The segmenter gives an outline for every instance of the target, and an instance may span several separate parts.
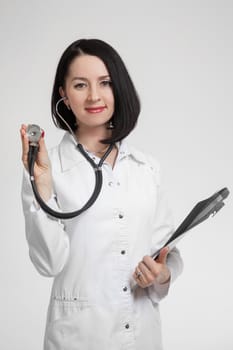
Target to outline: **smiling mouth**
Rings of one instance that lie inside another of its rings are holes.
[[[101,106],[99,107],[95,107],[85,108],[86,111],[90,113],[99,113],[103,111],[106,107],[105,106]]]

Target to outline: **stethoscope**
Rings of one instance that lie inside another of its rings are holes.
[[[75,142],[76,146],[79,151],[85,158],[89,162],[93,169],[95,174],[95,186],[92,195],[83,207],[75,211],[62,213],[54,210],[47,205],[43,200],[40,195],[37,189],[34,176],[34,166],[37,156],[39,148],[39,141],[41,137],[42,133],[42,129],[38,125],[34,124],[28,125],[27,130],[27,134],[29,142],[28,163],[28,167],[30,179],[31,184],[34,195],[41,208],[48,214],[54,217],[61,219],[70,219],[78,216],[93,205],[100,193],[102,187],[103,179],[102,170],[102,166],[105,160],[112,150],[115,144],[110,144],[107,150],[97,164],[93,160],[84,149],[82,145],[78,142],[74,133],[70,126],[60,114],[58,108],[59,103],[65,99],[65,97],[59,100],[56,104],[56,113],[66,125],[72,136]]]

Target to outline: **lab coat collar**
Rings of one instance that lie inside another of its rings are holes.
[[[59,153],[62,171],[66,171],[72,168],[78,164],[78,163],[86,161],[82,154],[78,150],[73,138],[67,131],[63,137],[59,146]],[[128,145],[126,141],[122,139],[122,141],[116,143],[119,152],[118,161],[126,157],[131,157],[135,161],[141,163],[146,163],[146,158],[144,154],[133,147]]]
[[[74,140],[71,134],[67,132],[66,132],[63,137],[60,143],[58,148],[61,165],[62,171],[66,171],[72,168],[79,163],[84,161],[85,159],[80,153],[78,150]]]

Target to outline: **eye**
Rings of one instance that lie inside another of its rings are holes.
[[[82,82],[75,84],[74,87],[79,90],[80,90],[86,87],[86,84],[84,83],[80,83]]]
[[[112,86],[112,84],[111,80],[104,80],[99,83],[103,86]]]

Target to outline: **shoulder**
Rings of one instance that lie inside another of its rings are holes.
[[[132,145],[127,145],[128,150],[129,154],[130,155],[136,160],[150,167],[152,171],[159,172],[160,170],[160,163],[156,157],[148,152],[145,152]]]
[[[124,140],[124,144],[122,144],[126,153],[131,160],[137,163],[142,166],[140,168],[145,170],[144,174],[146,174],[151,178],[158,184],[160,184],[160,163],[155,156],[136,147],[130,144],[127,144]]]

